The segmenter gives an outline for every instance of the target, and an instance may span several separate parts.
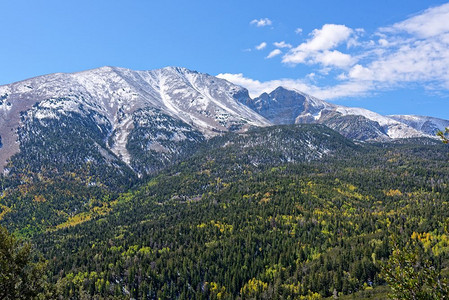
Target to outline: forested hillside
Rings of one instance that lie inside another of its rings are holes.
[[[354,294],[369,296],[386,283],[380,275],[381,267],[391,255],[394,247],[402,248],[408,243],[419,245],[420,256],[429,260],[436,271],[447,274],[449,251],[449,171],[448,148],[444,145],[415,140],[398,144],[355,144],[323,126],[304,125],[255,129],[244,135],[230,134],[210,140],[193,156],[146,179],[125,194],[106,193],[82,213],[75,214],[67,221],[46,227],[34,234],[31,241],[48,262],[47,270],[56,293],[64,298],[129,299],[185,299],[190,298],[209,299],[256,299],[315,298]],[[8,220],[9,211],[15,208],[2,198],[2,223],[20,233],[20,225]],[[52,194],[43,182],[32,186],[48,197]]]

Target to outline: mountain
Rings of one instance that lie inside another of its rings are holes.
[[[42,76],[7,85],[0,86],[0,134],[3,145],[0,151],[0,166],[4,167],[7,160],[17,153],[25,151],[24,146],[27,140],[44,139],[49,127],[58,132],[58,137],[67,137],[67,144],[73,144],[70,138],[77,135],[70,126],[82,124],[90,128],[88,135],[96,135],[92,138],[96,146],[90,151],[103,160],[110,162],[118,158],[138,173],[146,172],[155,169],[181,155],[198,142],[226,131],[244,131],[253,126],[267,126],[271,123],[241,103],[249,99],[247,90],[221,79],[182,68],[170,67],[149,71],[136,71],[112,67],[101,68],[72,74],[61,73]],[[150,165],[141,166],[143,161]]]
[[[250,98],[247,90],[222,79],[182,68],[170,67],[147,71],[137,71],[114,67],[104,67],[72,74],[60,73],[47,75],[29,79],[0,87],[0,172],[19,175],[36,173],[83,174],[83,180],[96,184],[107,181],[112,185],[129,180],[131,173],[141,176],[155,172],[194,153],[201,144],[212,137],[228,132],[245,132],[250,128],[277,125],[312,123],[323,124],[351,139],[361,141],[387,141],[400,138],[432,137],[435,129],[449,122],[429,117],[383,116],[365,109],[344,107],[326,102],[298,91],[279,87],[269,94],[265,93],[254,99]]]
[[[315,137],[322,143],[321,150],[332,149],[332,143],[343,140],[351,147],[349,140],[322,125],[288,125],[252,129],[243,134],[228,133],[210,140],[217,148],[201,151],[181,163],[165,169],[145,183],[111,201],[108,213],[86,219],[74,216],[72,226],[65,225],[59,230],[47,230],[34,237],[34,243],[48,262],[51,282],[57,284],[65,299],[99,298],[106,299],[309,299],[331,298],[337,292],[340,298],[369,299],[387,299],[386,291],[382,296],[373,295],[373,290],[386,289],[383,278],[379,276],[379,262],[387,261],[392,252],[391,241],[419,243],[412,235],[432,240],[418,249],[424,254],[440,253],[435,258],[436,271],[447,267],[449,250],[445,228],[449,212],[447,183],[449,178],[448,148],[443,145],[362,144],[363,151],[349,153],[350,148],[342,146],[343,153],[327,152],[335,155],[316,161],[282,161],[293,151],[299,155],[308,151],[301,144],[305,137],[312,143]]]
[[[265,93],[254,99],[246,99],[244,103],[275,124],[287,124],[316,123],[323,124],[339,132],[349,138],[362,141],[387,141],[391,139],[423,137],[432,137],[432,134],[421,127],[415,126],[406,122],[399,118],[387,117],[365,109],[359,108],[353,108],[332,104],[298,91],[287,89],[283,87],[279,87],[270,93]]]
[[[376,298],[371,288],[384,290],[378,262],[386,262],[391,255],[391,239],[402,245],[428,240],[421,249],[435,265],[438,272],[448,266],[449,248],[445,226],[449,216],[449,178],[448,147],[438,140],[426,139],[427,144],[399,137],[423,137],[426,120],[439,127],[445,122],[424,117],[407,125],[404,116],[384,117],[367,110],[337,106],[299,92],[281,88],[252,100],[245,89],[209,75],[178,68],[141,71],[105,67],[80,73],[47,75],[0,87],[0,155],[6,165],[0,177],[0,223],[16,236],[28,239],[34,244],[32,258],[41,257],[46,263],[41,276],[49,290],[42,298],[81,299],[289,299],[329,297],[335,294]],[[381,143],[360,143],[353,140],[389,142]]]
[[[389,115],[388,117],[403,123],[417,130],[433,136],[435,135],[437,131],[442,130],[447,127],[449,127],[449,120],[445,120],[443,119],[426,116],[406,115]]]
[[[218,158],[224,156],[223,152],[227,153],[226,157],[234,157],[238,161],[255,166],[278,165],[288,163],[293,163],[313,161],[329,157],[338,156],[343,157],[347,154],[362,150],[361,148],[348,139],[326,126],[319,124],[296,124],[294,125],[283,125],[255,128],[243,133],[235,133],[231,132],[224,135],[215,137],[208,142],[207,151],[211,151],[213,156]]]

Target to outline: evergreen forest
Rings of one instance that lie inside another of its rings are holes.
[[[0,299],[215,299],[384,299],[389,296],[395,299],[447,299],[449,270],[449,146],[430,139],[412,139],[388,143],[355,143],[322,125],[295,125],[254,129],[244,134],[230,133],[189,147],[190,155],[184,154],[145,176],[138,177],[113,165],[98,165],[99,159],[82,160],[83,150],[96,155],[92,149],[79,148],[72,154],[80,157],[79,163],[32,165],[28,153],[46,160],[36,145],[11,159],[9,175],[0,177],[0,237]],[[21,276],[12,278],[6,270],[16,270]]]

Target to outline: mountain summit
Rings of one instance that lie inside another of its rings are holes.
[[[127,164],[131,164],[132,158],[127,147],[130,135],[141,127],[149,126],[148,120],[153,120],[153,127],[161,126],[170,131],[170,137],[160,132],[153,135],[144,146],[159,152],[168,152],[172,151],[161,145],[168,139],[178,142],[195,139],[185,132],[195,132],[195,136],[211,137],[226,131],[243,131],[252,126],[268,126],[270,122],[243,104],[249,99],[247,90],[222,79],[182,68],[170,67],[149,71],[136,71],[114,67],[103,67],[96,69],[70,74],[60,73],[42,76],[7,85],[0,86],[0,134],[4,146],[0,151],[0,165],[4,166],[8,158],[19,151],[21,140],[18,129],[26,123],[41,123],[49,119],[57,120],[64,116],[75,115],[83,119],[89,119],[99,127],[103,127],[102,138],[108,141],[107,147]],[[163,120],[169,123],[156,125]]]
[[[421,137],[425,136],[430,137],[436,133],[429,130],[424,130],[416,123],[408,122],[400,116],[387,117],[362,108],[353,108],[332,104],[298,91],[281,87],[279,87],[269,94],[265,93],[244,103],[250,107],[273,123],[276,124],[290,124],[313,123],[323,124],[339,132],[349,138],[364,141],[387,141],[391,139]],[[431,127],[430,122],[438,120],[433,118],[428,120],[427,128]],[[435,128],[440,124],[433,123]]]

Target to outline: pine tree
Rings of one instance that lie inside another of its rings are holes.
[[[44,272],[46,266],[44,262],[33,263],[31,257],[31,252],[32,248],[30,243],[23,243],[10,234],[6,229],[0,225],[0,299],[32,299],[37,298],[39,294],[47,299],[52,297],[45,280]]]

